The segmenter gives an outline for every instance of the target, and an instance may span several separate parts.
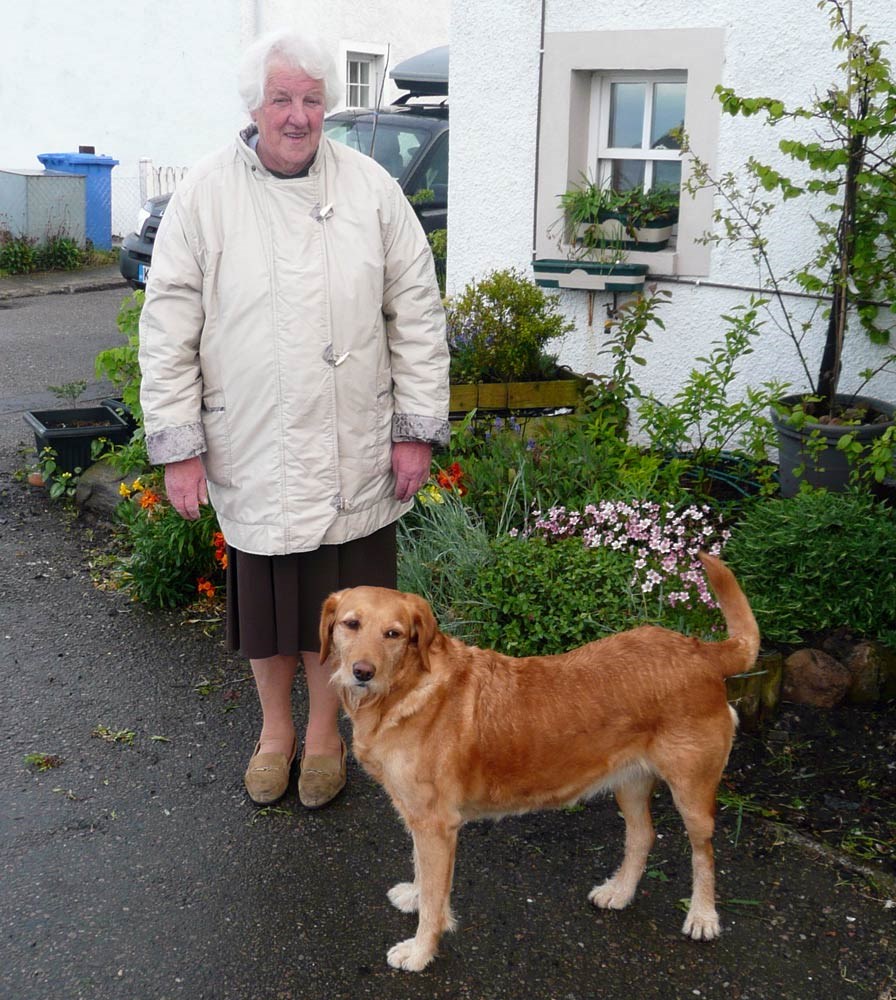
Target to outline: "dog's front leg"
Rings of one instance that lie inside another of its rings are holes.
[[[450,895],[458,831],[457,826],[430,820],[424,825],[410,825],[413,838],[419,912],[418,925],[415,937],[398,943],[388,951],[387,960],[392,967],[412,971],[421,971],[434,957],[442,932],[454,929],[455,923],[450,908]]]
[[[414,875],[414,881],[398,883],[387,891],[387,896],[392,905],[401,911],[407,913],[416,913],[419,908],[419,892],[420,878],[419,863],[415,843],[413,853]]]

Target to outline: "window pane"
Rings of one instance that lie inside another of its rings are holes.
[[[646,86],[642,83],[612,83],[611,88],[610,105],[609,146],[617,148],[638,148],[642,147]]]
[[[637,187],[644,187],[645,160],[613,160],[612,165],[611,188],[616,191],[623,191]]]
[[[650,142],[652,148],[681,149],[680,139],[669,134],[673,130],[683,128],[685,103],[686,83],[657,83],[654,88],[654,103]]]
[[[359,78],[359,82],[363,85],[369,85],[370,79],[370,62],[358,62]]]
[[[654,161],[654,172],[653,187],[670,187],[678,191],[681,183],[681,161]]]

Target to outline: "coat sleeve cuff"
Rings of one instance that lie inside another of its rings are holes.
[[[146,443],[149,460],[153,465],[163,465],[195,457],[206,451],[205,436],[201,422],[168,428],[146,435]]]
[[[448,421],[432,417],[404,413],[394,414],[392,424],[392,442],[413,441],[419,441],[444,447],[449,443],[450,435],[450,426]]]

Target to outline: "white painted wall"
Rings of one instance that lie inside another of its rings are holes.
[[[727,32],[723,83],[744,96],[775,96],[792,105],[806,102],[815,88],[834,78],[837,57],[831,50],[827,16],[810,0],[784,0],[745,7],[741,0],[628,0],[623,4],[598,4],[585,0],[453,0],[451,40],[451,152],[449,293],[498,267],[515,267],[531,276],[538,120],[539,54],[542,20],[546,32],[719,27]],[[720,317],[750,295],[741,289],[707,287],[712,284],[755,286],[757,276],[748,256],[717,248],[712,251],[711,274],[700,285],[660,284],[672,291],[672,301],[663,309],[666,331],[656,331],[653,345],[644,348],[649,365],[638,373],[641,386],[669,399],[698,356],[707,353],[724,328]],[[560,301],[577,328],[563,343],[560,359],[580,371],[607,371],[610,363],[599,355],[607,295],[597,293],[592,325],[587,318],[588,295],[581,291],[563,291]],[[776,149],[780,136],[754,119],[722,117],[718,158],[721,171],[736,170],[752,153],[791,176],[794,168]],[[805,387],[793,348],[771,327],[743,366],[742,384],[757,384],[773,376],[790,380],[797,389]],[[791,203],[769,230],[783,272],[806,259],[813,237],[805,203]],[[875,38],[896,40],[896,5],[890,0],[855,0],[855,24],[869,24]],[[848,391],[857,385],[855,373],[882,356],[860,331],[848,346],[841,387]],[[896,400],[896,376],[886,376],[873,385],[879,397]],[[808,346],[813,376],[822,350],[823,330],[816,323],[817,335]]]
[[[4,138],[0,144],[0,168],[41,168],[35,154],[46,152],[77,152],[79,145],[91,145],[120,162],[112,171],[113,235],[129,232],[140,204],[138,170],[140,157],[149,157],[156,165],[185,166],[226,143],[247,120],[236,90],[236,72],[241,50],[261,32],[289,24],[315,33],[337,53],[340,40],[391,43],[393,63],[448,41],[448,0],[409,5],[394,1],[376,5],[337,0],[130,0],[36,0],[32,3],[0,0],[0,121]]]

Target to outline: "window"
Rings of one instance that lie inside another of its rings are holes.
[[[725,30],[716,28],[549,32],[545,35],[536,175],[535,259],[552,260],[563,255],[549,229],[560,217],[559,196],[586,177],[620,190],[636,187],[680,186],[686,178],[687,162],[681,155],[674,132],[683,123],[693,150],[713,169],[717,155],[720,109],[713,90],[723,79]],[[626,254],[631,263],[646,264],[652,274],[708,275],[711,249],[696,240],[712,226],[712,194],[707,190],[681,199],[676,246],[654,252],[633,250]]]
[[[370,108],[376,106],[376,57],[351,52],[347,54],[346,67],[346,106],[356,108]]]
[[[405,194],[412,195],[422,190],[433,191],[432,206],[444,208],[447,204],[449,153],[448,133],[446,130],[435,142],[425,156],[410,182]]]
[[[593,165],[593,174],[602,186],[621,191],[636,187],[650,188],[665,187],[679,189],[681,184],[680,131],[684,125],[686,89],[686,75],[682,73],[646,74],[631,73],[593,74],[592,88],[589,159]]]

